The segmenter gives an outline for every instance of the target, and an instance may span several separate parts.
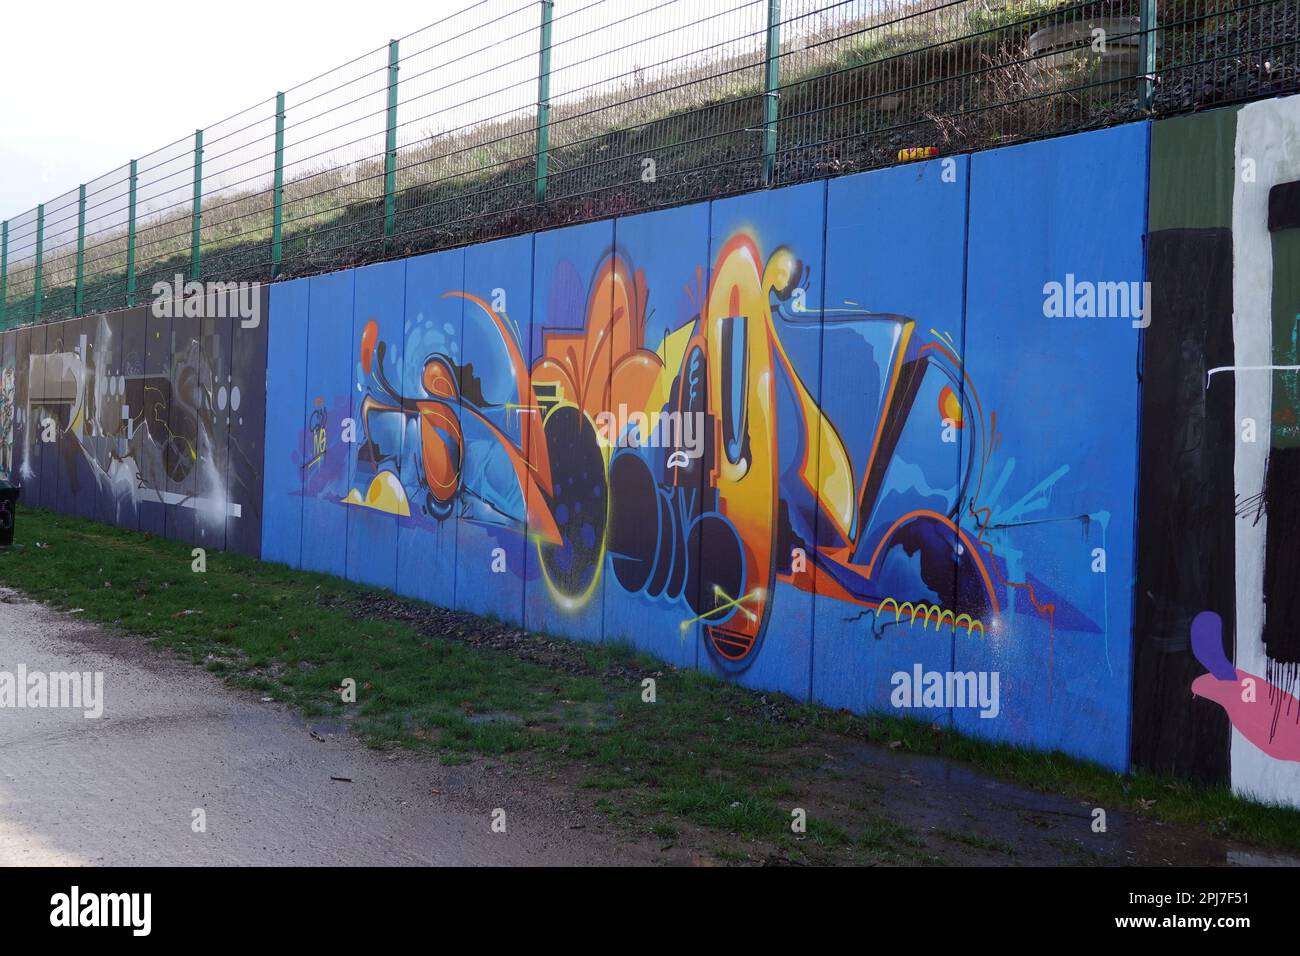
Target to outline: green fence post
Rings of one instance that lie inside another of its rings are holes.
[[[384,174],[384,232],[385,240],[391,239],[395,231],[396,146],[397,124],[399,53],[398,40],[391,40],[389,46],[388,86],[387,99],[387,123]]]
[[[135,262],[136,232],[137,161],[133,159],[130,163],[129,182],[127,259],[126,266],[126,304],[129,308],[135,304],[136,281]]]
[[[0,328],[7,328],[6,315],[7,293],[8,221],[4,221],[0,226]]]
[[[36,242],[33,311],[33,322],[39,322],[42,302],[42,270],[44,219],[44,203],[37,206],[37,219]]]
[[[549,145],[549,120],[550,110],[549,97],[551,62],[553,0],[540,0],[541,10],[537,120],[535,163],[536,171],[535,198],[538,203],[545,201],[548,185]]]
[[[198,129],[195,134],[194,151],[194,171],[191,244],[191,279],[195,281],[200,280],[201,270],[201,224],[203,135],[203,129]]]
[[[281,270],[282,258],[284,138],[285,102],[285,94],[279,91],[276,98],[275,157],[273,196],[272,272],[272,279],[278,278]]]
[[[1152,107],[1154,92],[1154,81],[1156,66],[1156,0],[1140,0],[1140,39],[1139,56],[1142,74],[1139,81],[1139,105],[1141,109],[1148,110]]]
[[[78,316],[82,315],[84,310],[84,280],[85,234],[86,189],[84,184],[79,187],[78,227],[77,242],[75,285],[75,295],[74,314]]]
[[[765,120],[763,146],[763,186],[772,186],[776,176],[776,158],[778,139],[778,117],[780,37],[780,0],[768,0],[768,25],[767,29],[764,107]]]

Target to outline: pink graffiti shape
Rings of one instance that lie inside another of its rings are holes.
[[[1237,680],[1220,680],[1212,674],[1204,674],[1194,680],[1191,687],[1193,695],[1213,700],[1225,709],[1234,727],[1255,746],[1276,759],[1300,761],[1300,726],[1292,719],[1278,719],[1274,733],[1275,715],[1279,712],[1284,715],[1295,715],[1300,703],[1291,695],[1272,685],[1262,677],[1237,669]],[[1244,689],[1242,682],[1247,679],[1255,681],[1254,700],[1246,701],[1242,700]]]

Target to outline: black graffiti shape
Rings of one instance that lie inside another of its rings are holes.
[[[552,583],[560,592],[570,597],[577,597],[587,592],[599,571],[605,541],[608,488],[606,482],[604,457],[594,428],[585,414],[571,406],[564,406],[548,415],[544,424],[544,434],[552,470],[552,492],[549,503],[561,540],[560,544],[544,544],[539,548],[541,558]]]
[[[1258,494],[1245,497],[1237,495],[1236,505],[1234,513],[1236,517],[1250,519],[1252,526],[1258,525],[1265,514],[1265,496],[1262,491]]]
[[[1268,205],[1268,228],[1271,233],[1289,229],[1300,228],[1300,181],[1276,184],[1270,189]]]
[[[1300,662],[1300,538],[1300,449],[1287,442],[1280,448],[1275,440],[1266,464],[1264,491],[1264,509],[1268,516],[1265,538],[1264,588],[1265,618],[1262,638],[1269,661],[1291,664]],[[1297,239],[1296,230],[1300,230],[1300,181],[1274,185],[1269,192],[1268,224],[1273,246],[1273,298],[1276,303],[1290,301],[1296,289],[1296,279],[1292,272]],[[1299,410],[1284,400],[1283,410],[1293,417]],[[1272,413],[1279,414],[1276,403]]]
[[[930,521],[913,521],[896,531],[886,548],[885,560],[890,552],[898,546],[910,560],[920,554],[920,578],[924,585],[937,596],[940,605],[983,618],[989,611],[988,600],[976,571],[972,566],[965,577],[964,600],[954,601],[954,587],[964,577],[954,570],[954,546],[947,530]]]
[[[489,405],[483,393],[481,378],[474,373],[473,362],[459,366],[460,386],[461,396],[467,403],[479,408],[485,408]]]
[[[1140,469],[1137,538],[1137,585],[1135,599],[1132,753],[1135,765],[1204,782],[1229,782],[1230,723],[1223,707],[1188,693],[1189,684],[1204,671],[1189,647],[1190,622],[1197,613],[1211,606],[1223,617],[1223,653],[1231,661],[1234,647],[1235,593],[1234,450],[1238,437],[1231,376],[1216,376],[1207,389],[1207,369],[1235,365],[1232,313],[1233,248],[1230,228],[1157,229],[1148,239],[1152,314],[1161,318],[1142,331]]]
[[[656,484],[648,466],[635,451],[628,450],[614,455],[610,465],[608,481],[611,495],[609,545],[612,568],[616,578],[625,590],[634,593],[641,591],[648,583],[660,558],[662,515]]]
[[[1266,534],[1263,591],[1265,606],[1265,617],[1262,638],[1267,656],[1272,662],[1300,664],[1300,448],[1272,448],[1267,461],[1264,496],[1268,521]]]
[[[369,435],[358,450],[358,462],[369,466],[373,469],[377,468],[384,463],[390,461],[396,461],[396,455],[384,452],[376,442]]]
[[[738,598],[744,582],[744,557],[742,545],[733,527],[718,513],[706,513],[693,524],[687,537],[687,555],[699,555],[699,572],[686,590],[689,604],[698,615],[708,615],[706,623],[725,621],[731,614],[712,614],[719,605]]]
[[[781,497],[778,501],[778,508],[775,532],[776,543],[774,548],[775,556],[775,568],[778,573],[788,575],[794,572],[794,558],[796,549],[806,557],[815,552],[804,539],[795,532],[790,520],[788,502]]]

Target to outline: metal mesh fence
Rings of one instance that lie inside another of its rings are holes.
[[[192,212],[196,154],[193,140],[183,139],[145,156],[137,163],[137,222],[135,242],[136,287],[148,292],[156,282],[171,283],[178,269],[182,274],[189,274],[189,257],[194,219]]]
[[[375,240],[383,240],[383,210],[388,51],[382,48],[359,57],[342,67],[285,91],[282,228],[286,240],[280,267],[292,274],[316,271],[373,257]],[[276,269],[274,249],[268,247],[263,268],[263,279]]]
[[[535,198],[540,9],[535,1],[478,3],[448,23],[426,29],[400,42],[413,53],[402,56],[397,89],[396,136],[396,187],[399,198],[392,247],[398,251],[443,247],[518,232],[521,227],[511,217],[530,207]]]
[[[154,283],[185,279],[262,281],[312,273],[543,228],[894,164],[910,149],[954,153],[1300,90],[1300,0],[477,0],[437,23],[380,47],[4,222],[0,237],[0,328],[148,302]]]
[[[127,252],[129,227],[127,214],[130,196],[130,166],[122,166],[86,185],[86,208],[83,289],[83,311],[93,313],[120,307],[126,303]]]

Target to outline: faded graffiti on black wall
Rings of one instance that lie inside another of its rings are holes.
[[[264,424],[265,326],[248,328],[232,318],[160,317],[139,308],[4,333],[0,357],[0,472],[22,486],[23,502],[214,548],[256,554],[260,547],[262,430]]]

